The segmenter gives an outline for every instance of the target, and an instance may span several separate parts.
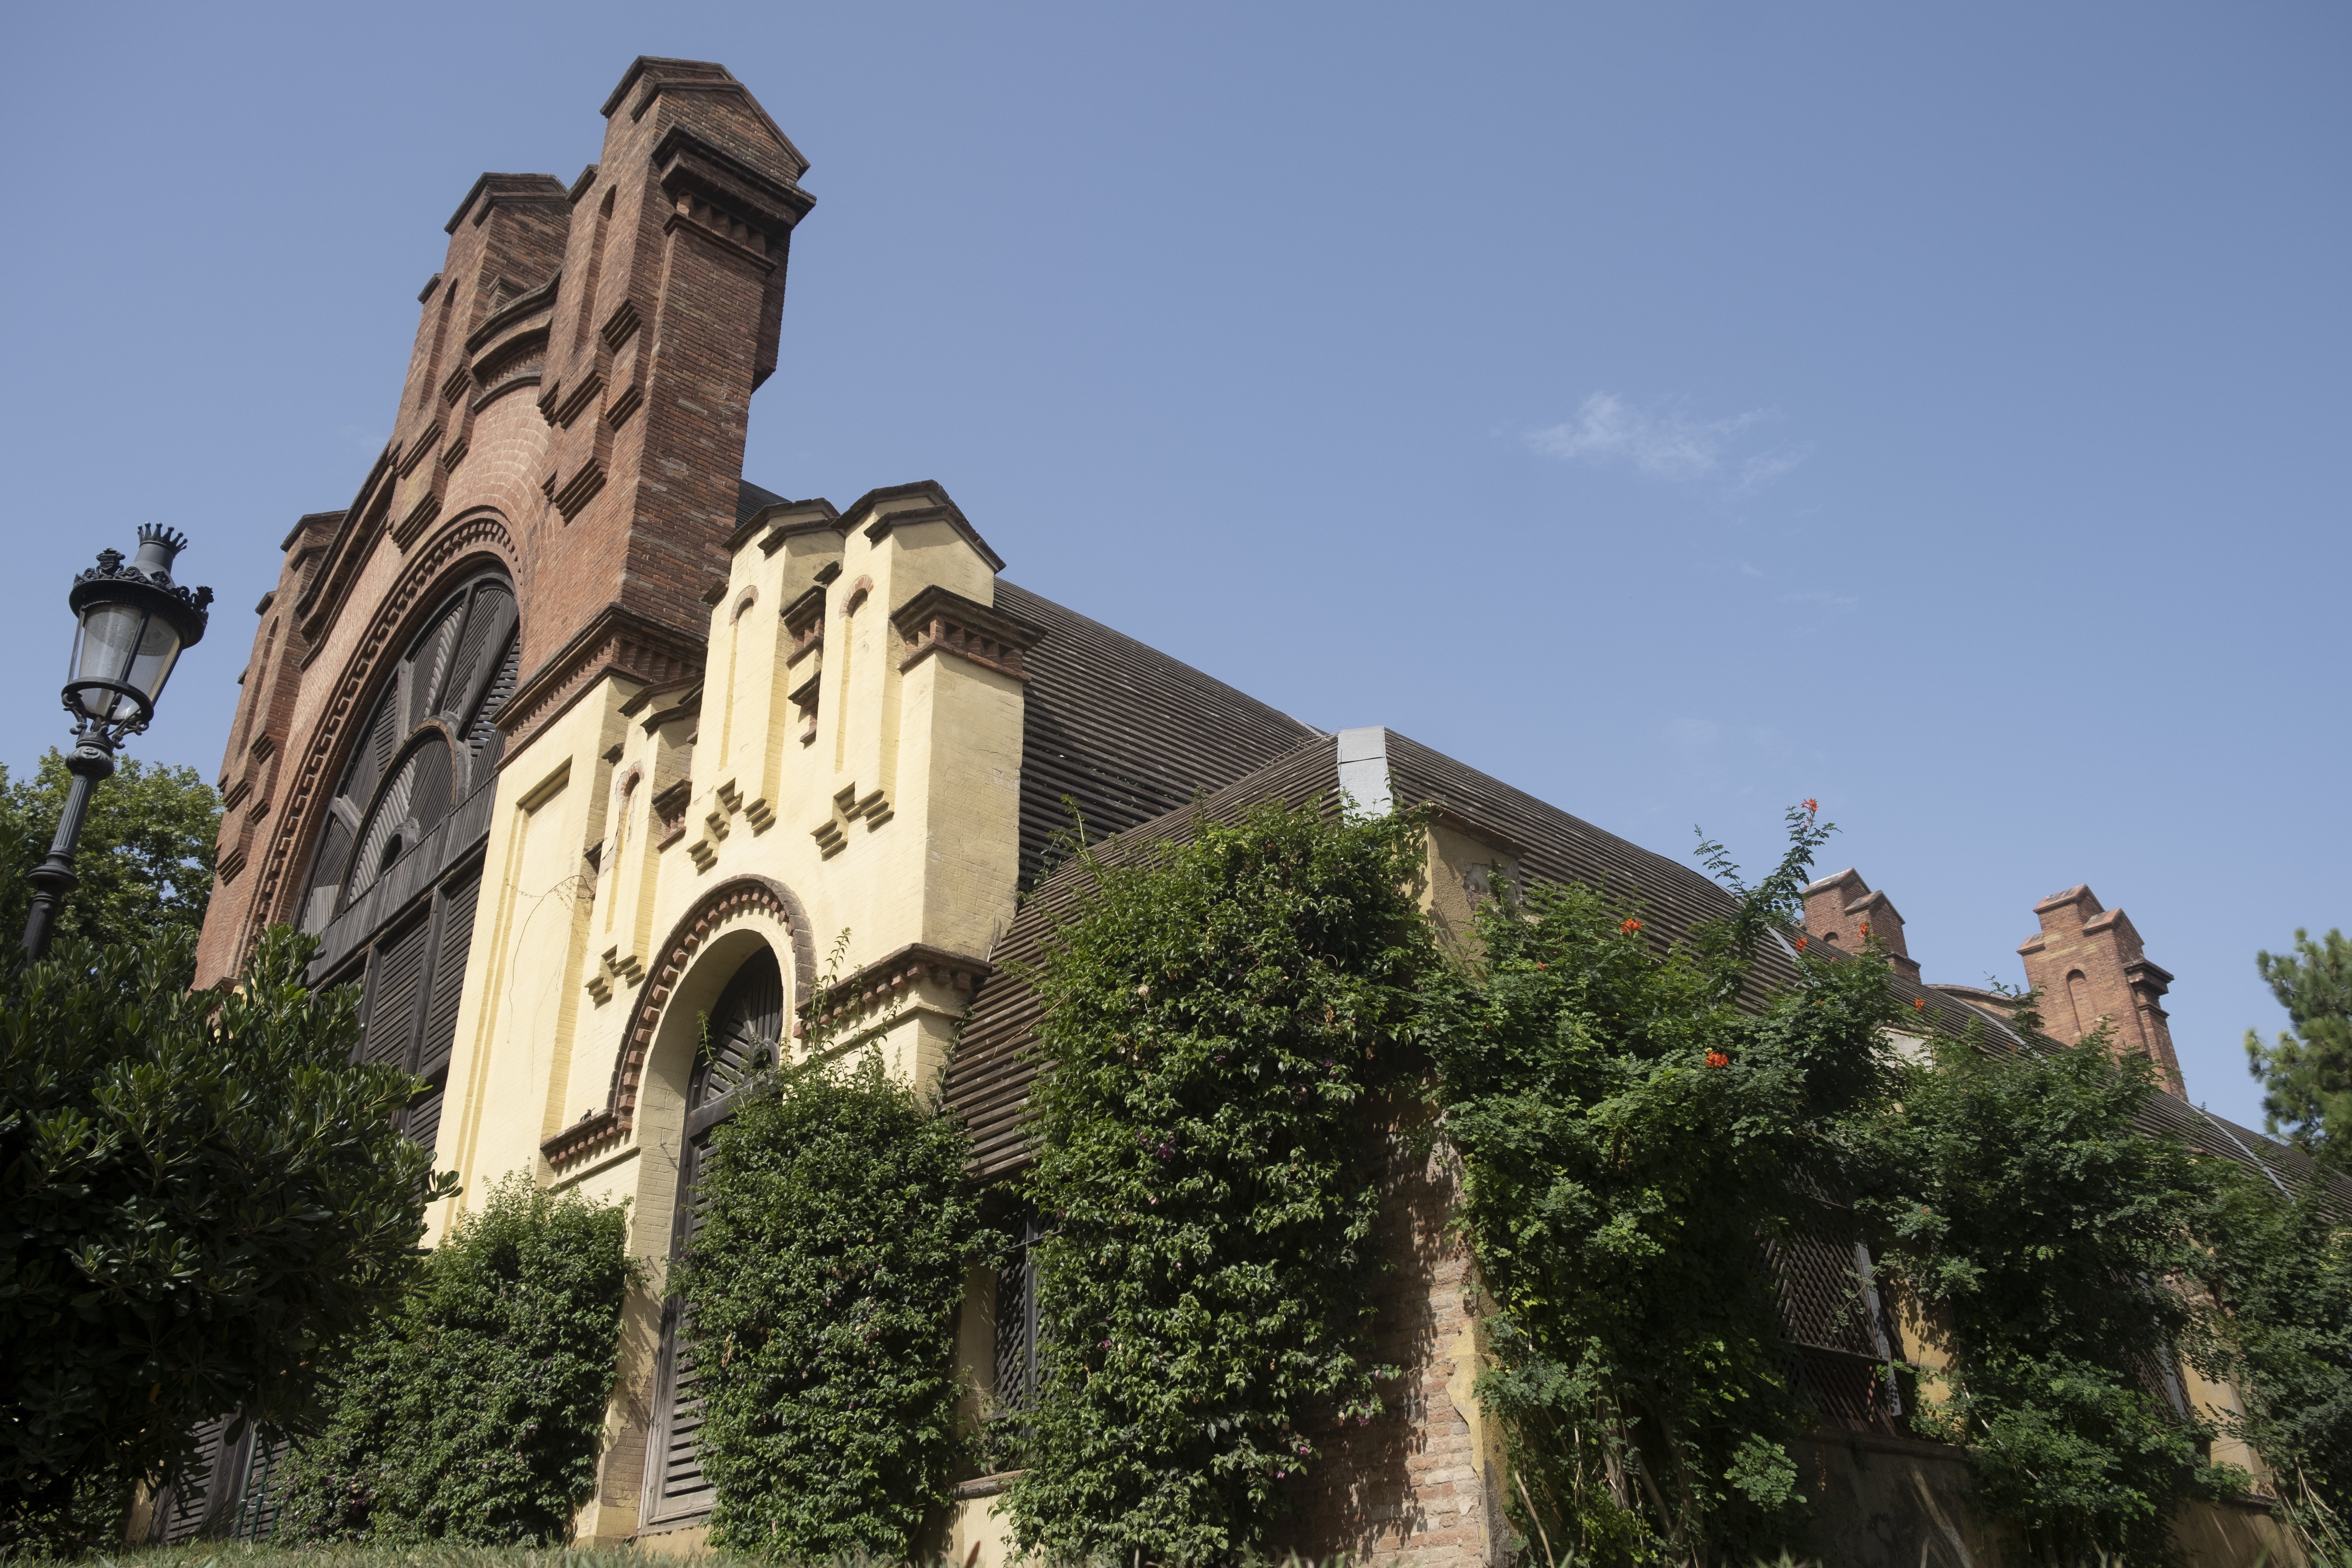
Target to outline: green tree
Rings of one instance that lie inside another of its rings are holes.
[[[960,1455],[952,1326],[970,1268],[987,1257],[966,1165],[971,1149],[959,1123],[887,1072],[878,1053],[868,1052],[851,1067],[818,1065],[778,1075],[716,1131],[696,1188],[704,1216],[671,1285],[688,1310],[703,1406],[697,1454],[716,1491],[711,1544],[786,1560],[907,1559],[928,1512],[945,1504]]]
[[[1008,1500],[1022,1545],[1054,1559],[1227,1560],[1261,1542],[1319,1456],[1315,1434],[1335,1421],[1366,1421],[1381,1408],[1370,1331],[1380,1172],[1366,1157],[1384,1089],[1399,1082],[1420,985],[1437,963],[1431,933],[1409,891],[1422,870],[1423,828],[1411,816],[1359,824],[1267,805],[1238,823],[1196,820],[1188,842],[1156,847],[1138,864],[1083,859],[1091,896],[1053,941],[1035,981],[1042,1003],[1031,1110],[1038,1154],[1027,1188],[1047,1227],[1036,1249],[1042,1383],[1034,1405],[1005,1419],[1023,1427]]]
[[[418,1085],[400,1071],[350,1060],[358,1032],[353,990],[312,993],[303,976],[315,943],[279,927],[267,933],[236,988],[190,994],[193,934],[183,926],[145,943],[100,947],[68,938],[45,963],[10,968],[0,1000],[0,1533],[37,1539],[68,1513],[76,1483],[157,1476],[189,1451],[192,1426],[229,1410],[290,1430],[312,1422],[320,1369],[337,1342],[361,1331],[411,1278],[424,1207],[455,1182],[431,1178],[429,1153],[393,1131],[392,1118]]]
[[[540,1191],[520,1173],[498,1184],[425,1259],[415,1286],[339,1363],[324,1391],[325,1426],[290,1456],[278,1528],[280,1537],[410,1542],[434,1538],[488,1545],[568,1542],[573,1515],[593,1489],[627,1288],[639,1270],[627,1255],[625,1207]]]
[[[2274,1474],[2289,1515],[2312,1541],[2315,1560],[2352,1566],[2352,1226],[2332,1194],[2315,1182],[2285,1202],[2266,1180],[2235,1172],[2221,1187],[2214,1211],[2199,1228],[2210,1247],[2205,1278],[2220,1310],[2201,1321],[2208,1357],[2239,1391],[2247,1407],[2242,1415],[2222,1415],[2222,1426],[2252,1444]],[[2333,1556],[2315,1549],[2333,1536]]]
[[[2158,1090],[2151,1061],[2135,1053],[2116,1059],[2105,1029],[2073,1046],[1995,1047],[1983,1038],[1945,1039],[1903,1076],[1900,1113],[1882,1122],[1876,1145],[1884,1183],[1870,1205],[1886,1228],[1885,1264],[1915,1295],[1947,1310],[1958,1358],[1948,1382],[1920,1415],[1930,1431],[1969,1447],[1980,1496],[1993,1511],[2020,1526],[2042,1561],[2073,1563],[2104,1552],[2147,1563],[2166,1558],[2171,1516],[2181,1502],[2235,1490],[2243,1475],[2211,1466],[2200,1450],[2212,1431],[2186,1403],[2171,1355],[2200,1344],[2199,1310],[2181,1287],[2202,1273],[2208,1257],[2200,1242],[2222,1175],[2177,1137],[2145,1131],[2137,1113]]]
[[[1479,1264],[1495,1358],[1477,1392],[1506,1434],[1520,1523],[1566,1556],[1607,1563],[1745,1559],[1790,1542],[1805,1523],[1793,1445],[1813,1421],[1788,1379],[1789,1356],[1764,1251],[1807,1230],[1849,1233],[1853,1220],[1822,1199],[1856,1180],[1857,1125],[1885,1109],[1888,1075],[1878,1036],[1897,1012],[1882,959],[1800,960],[1800,984],[1769,997],[1758,993],[1744,956],[1781,924],[1824,828],[1798,808],[1787,858],[1759,888],[1747,889],[1712,844],[1705,852],[1742,899],[1738,914],[1671,948],[1649,934],[1637,909],[1588,886],[1530,886],[1478,911],[1478,956],[1438,989],[1428,1025],[1446,1137],[1463,1164],[1460,1223]]]
[[[93,791],[76,858],[80,885],[65,901],[56,931],[59,938],[81,935],[102,948],[139,942],[166,929],[198,930],[209,898],[221,813],[217,796],[194,768],[126,760]],[[51,748],[30,777],[14,777],[0,764],[0,925],[13,943],[26,917],[31,892],[25,875],[47,855],[71,782],[61,752]]]
[[[2266,1046],[2252,1029],[2245,1036],[2250,1074],[2263,1081],[2266,1128],[2333,1168],[2352,1173],[2352,945],[2340,930],[2331,930],[2322,942],[2311,941],[2306,930],[2297,929],[2293,954],[2257,953],[2257,967],[2294,1026]]]

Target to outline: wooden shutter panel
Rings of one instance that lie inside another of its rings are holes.
[[[225,1415],[205,1422],[195,1429],[198,1447],[170,1483],[152,1533],[154,1540],[165,1545],[177,1545],[196,1538],[204,1531],[211,1512],[215,1489],[214,1485],[233,1417]]]
[[[369,979],[364,1030],[360,1047],[360,1059],[404,1067],[413,1037],[430,931],[430,921],[421,918],[380,946]]]
[[[445,1086],[438,1082],[416,1098],[407,1109],[403,1125],[404,1135],[428,1150],[436,1148],[438,1125],[444,1107]]]
[[[265,1443],[257,1433],[250,1447],[250,1456],[238,1496],[236,1517],[231,1533],[235,1539],[246,1542],[263,1542],[271,1538],[282,1499],[276,1486],[290,1444],[285,1439]]]
[[[431,993],[426,1002],[417,1073],[430,1079],[446,1068],[452,1050],[482,877],[478,869],[449,884],[444,898],[442,921],[430,978]]]

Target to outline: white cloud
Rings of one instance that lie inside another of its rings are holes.
[[[1750,458],[1742,465],[1738,480],[1733,488],[1733,494],[1741,496],[1751,495],[1762,489],[1800,465],[1810,454],[1810,447],[1796,449],[1780,449]]]
[[[1805,450],[1773,450],[1740,459],[1733,449],[1742,435],[1772,416],[1767,409],[1754,409],[1720,419],[1697,420],[1671,406],[1653,409],[1636,405],[1612,392],[1596,391],[1583,400],[1573,417],[1562,424],[1528,432],[1525,438],[1531,450],[1564,460],[1602,465],[1622,460],[1649,477],[1678,481],[1708,479],[1737,464],[1727,493],[1735,497],[1754,494],[1800,464],[1808,454]]]
[[[1760,409],[1714,421],[1694,421],[1675,411],[1654,412],[1633,405],[1612,393],[1596,392],[1586,398],[1570,422],[1528,433],[1528,443],[1537,452],[1568,460],[1603,463],[1623,459],[1645,474],[1666,479],[1693,479],[1713,473],[1721,466],[1725,446],[1737,435],[1766,416]]]

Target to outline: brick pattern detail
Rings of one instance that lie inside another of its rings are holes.
[[[927,983],[969,998],[993,969],[988,962],[922,944],[910,944],[834,983],[820,995],[812,1016],[795,1021],[793,1031],[795,1037],[805,1037],[811,1022],[821,1028],[887,1007],[914,987]]]
[[[748,914],[764,913],[782,926],[792,939],[793,1009],[797,1012],[814,956],[806,918],[790,891],[767,879],[749,878],[721,885],[704,897],[674,930],[646,983],[640,987],[625,1026],[606,1107],[541,1142],[541,1152],[551,1166],[559,1170],[625,1141],[632,1128],[646,1059],[665,1006],[694,955],[715,929]]]
[[[1849,952],[1861,951],[1866,942],[1875,942],[1898,973],[1916,984],[1921,980],[1921,966],[1908,955],[1904,920],[1884,891],[1873,891],[1854,869],[1849,868],[1814,882],[1803,889],[1804,923],[1808,938]]]
[[[698,591],[729,570],[750,393],[775,366],[791,230],[814,203],[797,184],[807,162],[723,66],[646,58],[634,63],[606,107],[603,158],[572,186],[544,174],[483,174],[449,217],[446,261],[424,290],[411,357],[390,437],[346,508],[305,518],[285,542],[287,560],[263,616],[220,784],[246,788],[223,833],[219,879],[198,952],[200,984],[233,973],[261,922],[281,915],[316,830],[312,798],[341,742],[344,714],[365,699],[411,596],[483,515],[495,515],[521,620],[521,690],[501,717],[514,759],[539,724],[608,670],[656,682],[698,670],[708,629]],[[250,749],[267,737],[281,763]]]
[[[1023,653],[1043,635],[1038,630],[944,588],[934,586],[925,589],[892,615],[892,624],[908,647],[899,667],[903,672],[936,652],[950,654],[1026,682]]]
[[[2186,1094],[2162,1000],[2174,976],[2146,958],[2140,936],[2122,909],[2105,910],[2086,885],[2077,885],[2042,900],[2033,910],[2042,929],[2019,947],[2030,987],[2038,992],[2044,1029],[2054,1037],[2072,1044],[2094,1031],[2103,1020],[2113,1024],[2115,1050],[2146,1055],[2156,1063],[2159,1080],[2171,1094]]]
[[[1313,1561],[1344,1553],[1354,1563],[1462,1568],[1503,1562],[1509,1531],[1493,1488],[1501,1469],[1494,1453],[1480,1453],[1481,1431],[1472,1425],[1470,1386],[1478,1370],[1472,1347],[1474,1271],[1461,1240],[1448,1230],[1457,1187],[1442,1152],[1416,1158],[1402,1128],[1383,1129],[1379,1146],[1383,1201],[1377,1226],[1387,1270],[1373,1282],[1375,1358],[1399,1368],[1402,1375],[1380,1390],[1386,1408],[1366,1426],[1326,1429],[1314,1435],[1323,1456],[1316,1463],[1290,1539],[1276,1544]]]

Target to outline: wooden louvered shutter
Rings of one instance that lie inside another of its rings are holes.
[[[671,1244],[673,1261],[690,1248],[705,1208],[696,1183],[712,1130],[733,1110],[734,1091],[778,1059],[782,1012],[782,972],[772,953],[762,949],[740,968],[709,1019],[708,1047],[689,1078],[685,1133]],[[712,1490],[703,1475],[697,1445],[703,1416],[690,1321],[675,1297],[665,1304],[642,1518],[646,1526],[685,1520],[709,1511]]]
[[[236,1515],[231,1532],[236,1540],[251,1542],[268,1541],[272,1534],[282,1500],[277,1485],[282,1480],[280,1472],[290,1446],[283,1437],[275,1442],[265,1441],[257,1434],[250,1445],[250,1453],[238,1497]]]
[[[420,918],[380,945],[368,976],[362,1038],[359,1049],[360,1059],[405,1068],[413,1037],[430,931],[430,920]]]
[[[450,883],[443,896],[443,910],[431,975],[431,991],[425,1008],[423,1034],[416,1071],[421,1078],[433,1079],[446,1067],[454,1041],[482,875],[478,869]]]
[[[446,1085],[436,1083],[412,1101],[405,1112],[402,1126],[403,1135],[429,1151],[435,1149],[446,1096]]]
[[[162,1500],[151,1534],[152,1540],[164,1545],[178,1545],[195,1538],[205,1531],[213,1510],[216,1479],[233,1417],[226,1415],[206,1421],[195,1429],[197,1444],[194,1453],[173,1476]]]

